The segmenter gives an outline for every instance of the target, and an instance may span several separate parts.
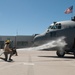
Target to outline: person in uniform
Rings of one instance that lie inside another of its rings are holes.
[[[5,42],[4,49],[4,53],[5,59],[3,60],[8,61],[6,60],[12,61],[11,56],[12,58],[13,53],[11,49],[10,47],[9,49],[10,40],[8,40]],[[8,55],[9,53],[9,57],[8,59]]]

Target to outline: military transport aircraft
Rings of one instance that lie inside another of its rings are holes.
[[[49,41],[50,41],[63,37],[65,37],[64,40],[66,44],[65,46],[64,44],[64,48],[63,46],[62,51],[60,47],[61,46],[57,46],[53,48],[57,50],[56,55],[57,53],[58,57],[62,57],[66,54],[64,53],[73,53],[75,57],[75,52],[74,48],[75,42],[75,16],[71,18],[71,20],[57,22],[53,22],[48,28],[45,33],[41,34],[35,36],[33,42],[34,40],[34,45],[41,45],[48,42]]]

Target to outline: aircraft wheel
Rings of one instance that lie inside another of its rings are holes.
[[[75,57],[75,49],[73,53],[74,55],[74,59]]]
[[[58,49],[56,53],[58,57],[64,57],[65,53],[65,51],[59,50]]]

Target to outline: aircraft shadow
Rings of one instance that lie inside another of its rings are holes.
[[[39,56],[37,57],[41,57],[52,58],[59,58],[70,59],[75,59],[75,57],[71,56],[66,56],[62,57],[54,56]]]

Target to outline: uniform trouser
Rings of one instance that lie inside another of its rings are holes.
[[[4,52],[5,58],[6,61],[8,58],[8,53],[9,55],[9,60],[10,60],[13,54],[13,52],[11,51],[9,52]]]

